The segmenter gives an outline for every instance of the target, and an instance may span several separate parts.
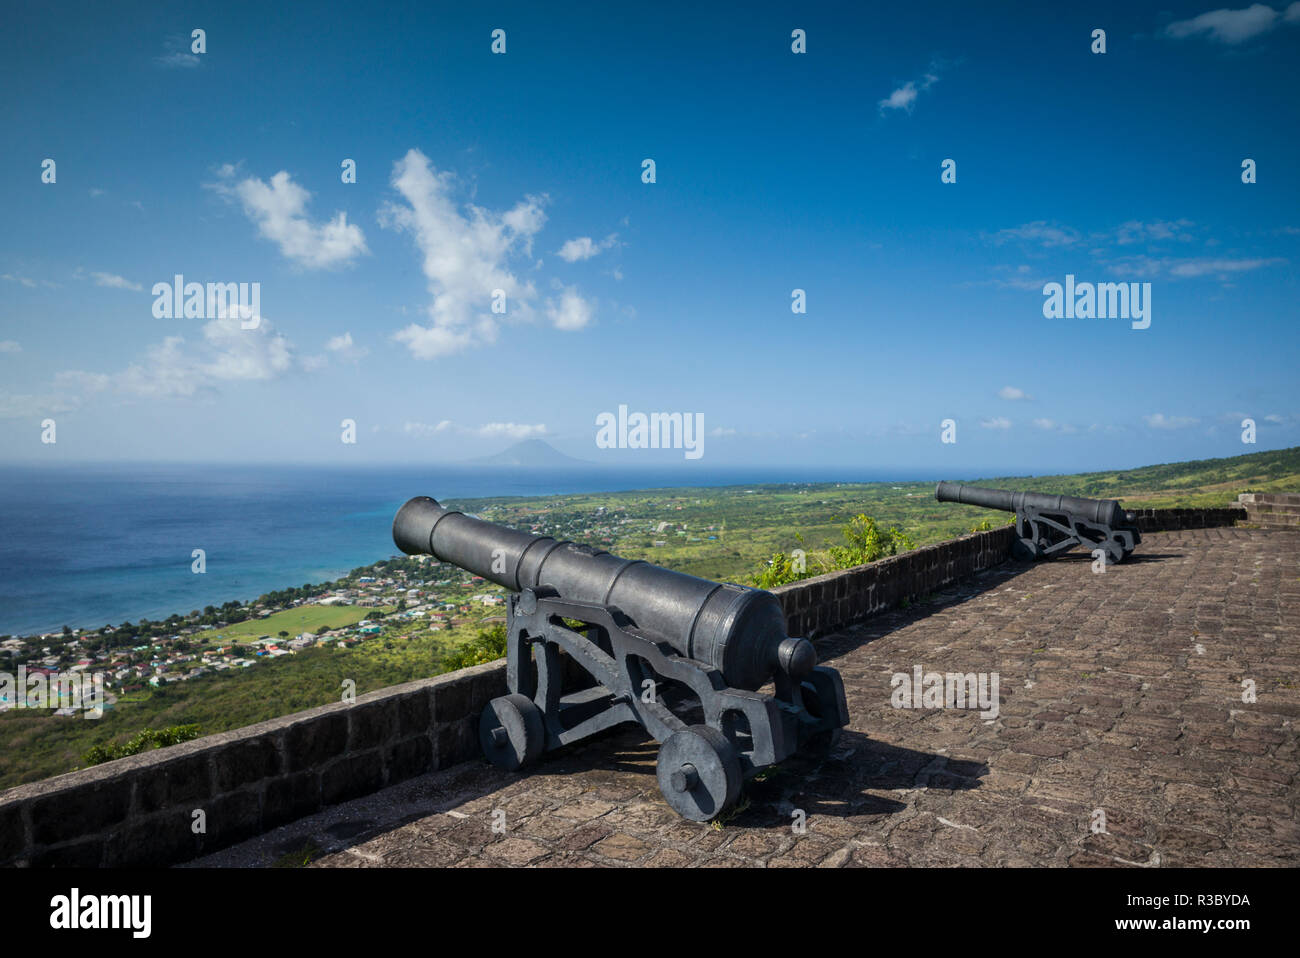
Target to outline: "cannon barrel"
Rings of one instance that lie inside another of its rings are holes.
[[[938,501],[962,503],[1011,512],[1030,510],[1047,513],[1070,513],[1085,521],[1103,525],[1122,526],[1133,523],[1133,516],[1123,510],[1118,501],[1028,492],[1015,492],[943,481],[936,488],[935,496]]]
[[[430,554],[514,591],[551,587],[564,600],[617,607],[642,632],[669,645],[682,655],[716,668],[732,687],[753,691],[764,685],[779,669],[796,678],[808,674],[816,664],[816,652],[806,639],[786,637],[784,612],[777,598],[769,592],[731,584],[721,584],[568,541],[521,532],[447,509],[430,497],[415,497],[403,505],[394,518],[393,541],[406,554]]]

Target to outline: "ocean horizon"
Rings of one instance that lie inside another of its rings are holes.
[[[166,617],[237,599],[244,602],[273,590],[336,579],[351,570],[398,554],[390,535],[392,515],[410,496],[429,495],[440,500],[791,483],[920,481],[934,478],[930,470],[837,468],[751,467],[613,469],[599,466],[539,469],[493,466],[367,466],[165,464],[0,466],[0,634],[25,635]],[[193,549],[205,550],[206,573],[191,572]]]

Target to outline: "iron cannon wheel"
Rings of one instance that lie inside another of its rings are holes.
[[[696,725],[674,732],[659,748],[656,773],[659,787],[669,805],[683,818],[701,822],[708,821],[736,803],[743,780],[739,759],[733,746],[720,731],[706,725]]]
[[[515,693],[493,699],[484,709],[480,717],[479,730],[480,743],[485,755],[492,763],[511,772],[533,763],[542,754],[545,744],[545,727],[542,713],[532,700],[523,694]]]

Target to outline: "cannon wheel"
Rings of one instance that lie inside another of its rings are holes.
[[[660,789],[668,803],[679,815],[689,820],[703,822],[712,819],[735,804],[743,781],[741,768],[735,748],[721,732],[709,726],[695,725],[675,732],[660,747],[657,764],[657,778]]]
[[[542,713],[532,700],[521,694],[515,693],[493,699],[481,713],[479,725],[479,739],[485,755],[492,763],[511,772],[533,763],[542,754],[545,744],[545,727]]]

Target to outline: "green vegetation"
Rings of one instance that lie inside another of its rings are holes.
[[[848,545],[833,545],[824,551],[795,557],[784,553],[776,553],[754,578],[753,583],[760,588],[770,588],[828,572],[850,568],[915,548],[912,538],[894,525],[882,531],[873,519],[863,514],[859,514],[840,530]],[[795,538],[802,543],[802,535],[796,533]]]
[[[178,744],[199,737],[201,727],[195,723],[158,730],[145,729],[126,743],[118,745],[98,745],[89,750],[83,758],[83,764],[88,767],[112,760],[137,754],[146,750]]]
[[[345,678],[355,681],[357,694],[499,658],[504,646],[504,608],[474,601],[475,597],[502,591],[438,564],[401,558],[385,560],[345,578],[354,583],[360,574],[398,579],[378,634],[347,639],[355,645],[319,644],[285,656],[152,687],[130,686],[97,721],[15,708],[0,714],[0,789],[62,773],[131,745],[146,730],[198,725],[209,735],[339,700]],[[678,488],[547,497],[459,500],[451,506],[512,527],[591,544],[616,553],[719,581],[754,581],[756,569],[768,585],[794,580],[791,557],[796,548],[806,551],[808,574],[865,561],[1009,522],[1009,514],[935,501],[932,482],[779,484],[720,488]],[[1222,459],[1146,467],[1118,473],[1009,478],[949,477],[998,487],[1122,499],[1130,507],[1225,506],[1243,491],[1300,491],[1300,447]],[[220,640],[320,630],[343,622],[334,616],[375,617],[375,609],[303,605],[259,619],[238,602],[204,609],[197,621],[209,628],[169,647],[200,653]],[[164,635],[177,630],[178,617],[165,622],[119,626],[115,633],[85,637],[82,654],[152,643],[139,657],[148,661]],[[424,619],[403,619],[398,595],[413,584],[424,593],[421,601],[451,605]],[[321,586],[302,586],[264,595],[263,601],[284,604],[322,594]],[[22,659],[0,652],[0,671],[14,671]],[[215,631],[216,621],[232,623]]]
[[[489,663],[503,657],[506,653],[506,629],[504,624],[499,624],[487,630],[480,631],[475,638],[447,654],[441,662],[441,672],[448,672],[471,666]]]
[[[252,642],[263,636],[287,636],[310,632],[314,634],[321,631],[352,625],[366,618],[375,618],[395,610],[392,606],[377,609],[340,605],[327,606],[307,605],[277,612],[265,618],[254,618],[219,629],[212,629],[194,634],[189,641],[196,646]]]

